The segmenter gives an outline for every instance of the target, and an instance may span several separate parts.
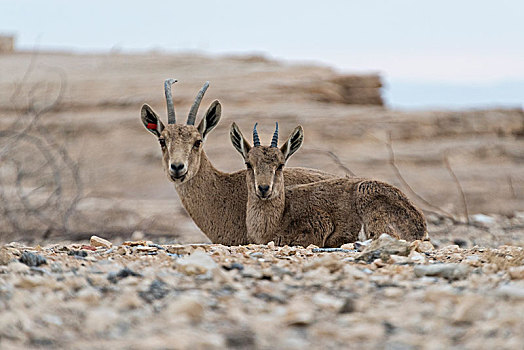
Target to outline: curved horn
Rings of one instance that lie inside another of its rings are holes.
[[[255,123],[253,130],[253,137],[254,147],[260,146],[260,141],[257,130],[256,130],[258,123]]]
[[[276,128],[273,137],[272,136],[271,147],[272,147],[276,148],[278,143],[278,122],[276,122]]]
[[[164,84],[166,101],[167,106],[168,118],[168,124],[175,124],[176,121],[173,101],[171,89],[171,85],[177,82],[177,80],[173,79],[167,79]]]
[[[187,121],[187,125],[194,125],[199,106],[208,87],[209,87],[209,83],[207,80],[197,95],[193,104],[190,110]]]

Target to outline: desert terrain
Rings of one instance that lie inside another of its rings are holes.
[[[86,54],[21,52],[0,55],[0,348],[123,348],[132,349],[279,348],[518,349],[524,345],[524,264],[524,114],[522,107],[493,109],[404,111],[391,109],[382,101],[380,76],[343,74],[329,67],[277,61],[259,56],[207,56],[192,54]],[[401,242],[384,236],[377,242],[350,243],[333,252],[307,247],[244,246],[230,247],[210,244],[183,209],[175,190],[162,169],[159,145],[140,123],[140,107],[146,102],[166,120],[163,81],[172,77],[180,81],[172,87],[178,120],[184,120],[198,90],[206,80],[211,82],[196,122],[214,98],[222,101],[222,120],[206,141],[204,149],[217,168],[226,172],[241,169],[244,163],[229,141],[229,127],[234,120],[246,134],[257,121],[262,142],[269,142],[276,120],[280,125],[281,141],[300,123],[305,129],[305,143],[287,165],[316,168],[344,176],[356,175],[386,181],[400,187],[426,214],[431,242]],[[111,245],[89,240],[93,235],[108,239]]]

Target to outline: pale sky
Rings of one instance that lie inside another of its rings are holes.
[[[194,1],[128,1],[0,0],[0,32],[11,32],[17,34],[17,48],[28,49],[38,44],[38,48],[83,51],[108,51],[115,48],[126,51],[159,49],[172,52],[194,50],[210,53],[260,53],[279,59],[320,62],[347,72],[379,71],[384,76],[388,85],[387,95],[393,105],[405,106],[448,105],[522,105],[524,93],[524,1],[447,0],[433,1],[410,0],[314,1],[212,1],[208,0]],[[437,86],[459,88],[458,92],[449,93],[450,100],[445,101],[437,96],[428,99],[421,89]],[[411,89],[417,89],[418,100],[414,100]]]

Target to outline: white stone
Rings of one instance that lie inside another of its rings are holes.
[[[208,271],[212,271],[218,268],[218,266],[212,258],[207,254],[201,250],[195,250],[191,255],[178,259],[175,263],[176,269],[188,275],[198,275],[207,273]]]
[[[94,247],[103,247],[108,249],[112,247],[112,243],[107,240],[97,236],[93,235],[90,239],[90,245]]]

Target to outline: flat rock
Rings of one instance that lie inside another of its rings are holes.
[[[20,258],[19,261],[25,264],[30,267],[39,266],[43,264],[46,264],[47,262],[46,258],[40,255],[26,251],[25,251]]]
[[[418,265],[414,267],[414,272],[417,277],[428,276],[432,276],[441,277],[445,278],[449,280],[457,280],[466,278],[469,274],[470,269],[467,265],[452,263],[436,263],[438,264],[424,265]]]
[[[513,279],[517,279],[519,280],[524,279],[524,266],[519,266],[517,267],[510,267],[508,271],[511,278]]]
[[[90,245],[94,247],[101,247],[106,248],[108,249],[112,247],[112,243],[109,241],[100,237],[93,235],[90,239]]]
[[[384,261],[388,260],[390,255],[408,256],[410,249],[410,243],[403,240],[398,240],[387,234],[382,234],[377,240],[373,241],[367,246],[364,249],[361,254],[356,257],[357,260],[362,260],[370,263],[379,258]]]
[[[195,250],[191,255],[178,259],[175,263],[176,269],[188,275],[197,275],[204,274],[210,271],[214,270],[218,268],[218,266],[215,262],[209,255],[204,252],[200,250]]]

